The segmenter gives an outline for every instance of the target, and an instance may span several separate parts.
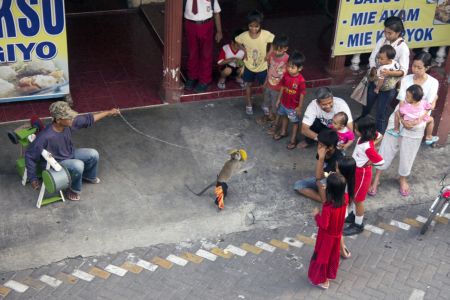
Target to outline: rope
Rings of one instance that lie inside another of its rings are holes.
[[[187,147],[178,145],[173,143],[168,142],[163,140],[146,134],[140,131],[134,127],[125,119],[121,113],[119,113],[119,115],[128,126],[138,133],[147,137],[148,138],[153,139],[160,142],[176,147],[184,149],[186,149],[199,152],[204,154],[219,157],[223,158],[226,156],[220,155],[218,155],[200,150]]]

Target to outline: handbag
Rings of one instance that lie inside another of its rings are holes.
[[[367,100],[368,88],[370,84],[369,79],[370,73],[370,69],[369,69],[358,85],[353,92],[350,97],[365,106],[367,105]]]

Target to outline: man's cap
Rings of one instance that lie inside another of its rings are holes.
[[[70,120],[74,118],[78,115],[78,113],[72,110],[67,102],[62,101],[58,101],[53,103],[52,103],[49,108],[50,113],[52,114],[54,118],[57,118],[65,120]]]

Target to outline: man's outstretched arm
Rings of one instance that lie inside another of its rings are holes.
[[[94,122],[95,122],[105,117],[110,116],[116,116],[121,112],[118,109],[114,108],[113,109],[99,113],[95,113],[93,114],[94,118]]]

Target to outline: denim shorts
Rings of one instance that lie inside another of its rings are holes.
[[[299,122],[299,119],[297,114],[295,110],[293,109],[286,108],[283,104],[280,104],[280,107],[278,111],[278,114],[282,116],[287,115],[290,121],[293,122]]]
[[[242,77],[244,81],[245,82],[249,82],[253,83],[255,81],[255,77],[257,78],[258,82],[262,85],[264,84],[267,76],[267,69],[263,71],[256,73],[251,71],[246,67],[245,66],[243,75]]]
[[[311,188],[317,192],[318,192],[318,187],[317,185],[315,176],[311,176],[313,177],[308,177],[304,179],[297,181],[294,186],[294,190],[303,190]],[[324,179],[318,180],[324,185],[326,185],[326,178],[322,178]]]

